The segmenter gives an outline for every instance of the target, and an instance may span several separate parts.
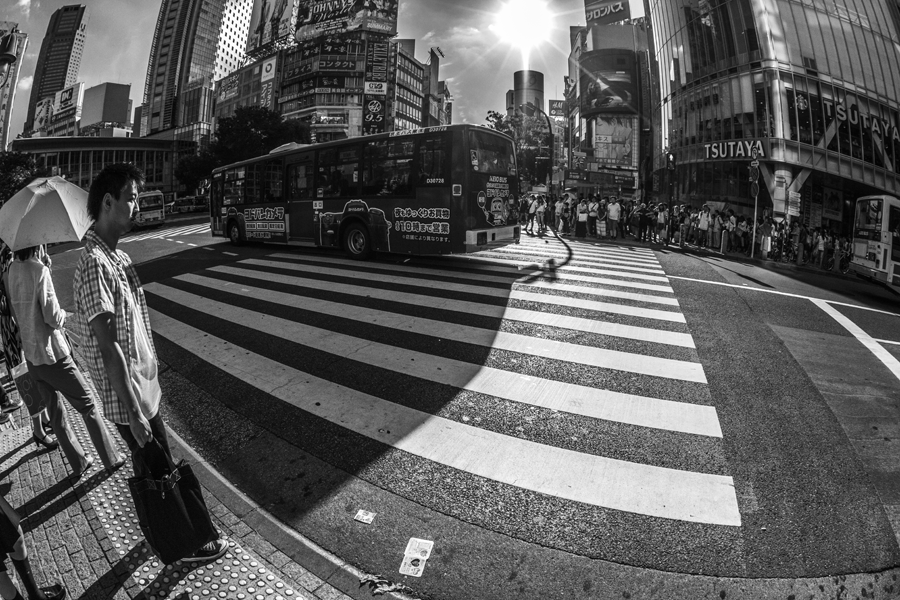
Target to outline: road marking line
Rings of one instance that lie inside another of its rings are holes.
[[[695,349],[695,345],[690,334],[613,323],[606,321],[561,315],[511,307],[507,307],[369,287],[364,285],[353,285],[331,282],[327,286],[328,291],[367,298],[378,299],[431,308],[448,310],[462,313],[503,319],[542,326],[554,327],[598,335],[603,335]],[[290,276],[224,266],[210,268],[211,271],[317,290],[323,289],[321,280]],[[626,307],[631,310],[625,311],[635,316],[654,316],[661,311]],[[666,313],[667,318],[674,313]]]
[[[434,288],[435,284],[445,289],[482,295],[505,296],[509,295],[509,289],[500,290],[496,288],[432,281],[418,276],[452,277],[458,279],[473,280],[482,283],[497,283],[507,286],[520,285],[574,292],[589,295],[621,298],[635,301],[678,306],[677,300],[671,297],[620,291],[589,287],[565,285],[540,279],[528,282],[530,275],[513,279],[509,277],[490,276],[479,273],[455,272],[438,269],[387,263],[374,263],[373,268],[398,273],[406,276],[392,277],[384,274],[353,270],[347,271],[338,271],[335,267],[344,265],[359,268],[359,262],[347,259],[333,259],[328,261],[329,267],[320,267],[308,264],[304,261],[317,261],[321,259],[299,255],[274,254],[269,257],[293,262],[273,262],[254,259],[245,260],[238,264],[258,265],[296,271],[314,272],[350,278],[377,281],[389,281],[402,285]],[[511,269],[507,267],[488,267],[487,270],[501,269],[512,274],[520,275],[524,271]]]
[[[867,348],[890,370],[897,379],[900,379],[900,362],[874,339],[855,323],[837,310],[827,302],[822,300],[813,300],[813,303],[829,315],[852,334],[855,337]]]
[[[571,252],[575,260],[599,260],[616,261],[622,263],[631,264],[636,266],[659,267],[659,263],[656,257],[643,258],[630,255],[623,255],[611,253],[597,253],[578,251]],[[495,253],[502,252],[515,254],[524,252],[531,253],[553,253],[567,256],[569,253],[566,248],[558,246],[550,246],[546,247],[534,246],[524,246],[509,246],[481,251],[467,256],[478,256],[484,253]]]
[[[671,469],[584,454],[492,432],[438,417],[380,399],[312,376],[248,351],[152,310],[155,331],[210,364],[272,396],[346,429],[422,458],[511,486],[590,505],[674,520],[729,526],[740,526],[741,519],[732,477]]]
[[[234,253],[228,252],[224,252],[223,250],[223,254],[230,256],[237,256],[239,255]]]
[[[836,306],[841,306],[883,314],[896,317],[900,317],[900,313],[896,313],[838,301],[828,300],[778,291],[733,284],[683,277],[668,275],[669,280],[674,279],[727,287],[743,290],[766,293],[816,302],[820,301]]]
[[[540,248],[545,247],[565,248],[567,245],[574,252],[598,255],[601,254],[613,254],[626,257],[656,259],[655,251],[643,249],[635,250],[624,249],[620,247],[571,244],[570,241],[561,240],[559,241],[552,241],[548,244],[539,241],[525,240],[520,242],[519,246],[523,246],[536,247]],[[501,246],[500,248],[516,247],[512,244],[507,246]]]
[[[421,287],[433,290],[437,285],[442,290],[509,299],[514,299],[581,308],[587,310],[682,323],[686,322],[682,313],[673,311],[649,309],[627,305],[586,300],[546,294],[536,294],[509,288],[502,289],[463,284],[441,282],[427,279],[403,277],[357,271],[349,272],[329,267],[321,267],[313,265],[294,264],[252,259],[248,259],[240,262],[233,266],[240,268],[259,266],[276,268],[301,273],[313,273],[362,281],[371,281],[409,287]],[[539,282],[531,284],[521,284],[533,288],[557,290],[612,297],[678,306],[677,299],[622,292],[608,292],[596,289]]]
[[[642,273],[664,275],[666,274],[659,266],[648,263],[636,267],[637,263],[627,263],[613,259],[603,259],[583,258],[574,254],[564,269],[589,270],[599,268],[607,269],[614,268]],[[542,252],[528,250],[524,251],[504,252],[482,252],[469,258],[479,261],[484,261],[490,259],[506,259],[514,257],[526,258],[535,257],[534,262],[540,262],[552,258],[559,264],[565,262],[568,258],[567,254],[556,252]],[[575,267],[570,263],[580,263],[587,266]]]
[[[613,279],[601,277],[586,276],[586,277],[571,274],[566,272],[565,269],[555,269],[552,276],[553,278],[584,283],[591,283],[601,285],[607,285],[637,289],[641,289],[671,293],[675,293],[670,286]],[[526,268],[532,267],[535,263],[534,261],[524,261],[509,259],[491,259],[498,260],[504,263],[520,266]],[[614,272],[611,271],[606,273],[615,277],[637,277],[629,274]],[[653,279],[668,281],[667,277],[653,278]],[[476,257],[471,260],[478,260]]]
[[[261,288],[248,289],[255,299],[396,330],[493,349],[546,358],[583,365],[675,380],[707,383],[701,363],[648,356],[603,348],[599,348],[450,323],[373,309],[369,307],[357,307],[335,302],[291,295]],[[222,291],[235,292],[227,289],[235,284],[194,274],[186,274],[175,279]]]
[[[665,272],[657,265],[648,264],[644,266],[630,266],[616,259],[604,258],[597,259],[593,258],[584,258],[574,254],[571,261],[590,264],[604,268],[614,268],[644,273],[665,275]],[[476,258],[490,258],[497,255],[502,256],[509,254],[513,254],[521,256],[534,256],[546,259],[553,258],[558,261],[566,260],[567,254],[559,252],[542,252],[530,250],[509,253],[489,252],[479,252]]]
[[[201,248],[204,250],[211,251],[216,251],[212,248],[206,247]]]
[[[169,240],[171,241],[175,241],[177,243],[181,244],[185,244],[185,242],[178,240]]]
[[[159,284],[148,284],[145,290],[175,303],[266,334],[390,371],[404,373],[418,378],[516,402],[593,418],[671,431],[721,438],[722,432],[714,407],[665,400],[616,392],[528,376],[379,343],[267,315]]]
[[[899,341],[876,339],[875,341],[881,344],[898,345],[900,345],[900,341]]]
[[[197,244],[190,243],[186,244],[193,247],[197,247]]]

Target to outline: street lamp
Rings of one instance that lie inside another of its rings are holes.
[[[550,174],[551,188],[552,190],[552,174],[554,151],[554,136],[553,127],[549,115],[539,107],[532,102],[529,102],[519,105],[519,109],[528,116],[534,116],[534,111],[538,111],[545,116],[549,133],[549,165],[548,170]],[[527,114],[529,109],[531,110],[531,114]]]
[[[17,29],[14,29],[0,39],[0,76],[4,80],[0,85],[2,89],[6,84],[12,71],[12,65],[17,61],[18,43]]]

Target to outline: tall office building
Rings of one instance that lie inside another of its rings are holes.
[[[854,2],[809,3],[798,0],[729,0],[719,3],[677,4],[664,0],[647,0],[647,14],[652,18],[654,55],[659,75],[660,96],[657,103],[656,181],[671,181],[660,188],[661,195],[699,206],[703,202],[750,216],[754,209],[753,191],[758,190],[759,205],[777,214],[796,216],[812,227],[823,227],[846,235],[852,227],[852,202],[859,196],[880,193],[900,195],[900,8],[895,0],[858,0]],[[753,157],[757,156],[759,177],[756,187],[749,180]]]
[[[57,9],[52,15],[40,51],[35,70],[24,130],[27,135],[34,130],[35,110],[40,101],[53,97],[57,92],[76,84],[85,41],[85,30],[90,15],[87,7],[80,5],[68,5]]]
[[[0,21],[0,39],[10,33],[18,38],[16,48],[16,61],[9,67],[10,71],[6,82],[0,89],[0,151],[5,151],[9,140],[10,121],[13,110],[19,75],[27,43],[27,34],[16,31],[18,25],[12,22]]]
[[[160,10],[152,44],[141,114],[140,135],[158,138],[174,139],[198,145],[207,143],[212,130],[213,82],[240,67],[245,48],[253,3],[240,0],[163,0]]]
[[[530,70],[523,70],[514,73],[514,89],[508,91],[506,96],[507,108],[507,114],[512,115],[524,105],[531,103],[540,109],[544,111],[544,76],[541,72]]]

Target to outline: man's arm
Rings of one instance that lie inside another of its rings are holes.
[[[99,344],[102,360],[109,379],[117,395],[124,405],[129,417],[129,424],[132,434],[141,448],[152,439],[152,435],[148,421],[143,415],[137,398],[132,388],[127,364],[124,353],[117,341],[114,322],[114,317],[112,313],[101,313],[90,321],[91,328]]]

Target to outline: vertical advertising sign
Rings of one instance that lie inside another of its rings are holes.
[[[381,41],[369,40],[367,46],[365,76],[365,89],[363,107],[363,135],[382,133],[386,130],[386,121],[387,109],[386,105],[388,81],[390,43],[386,40]],[[383,94],[379,93],[383,89]]]
[[[37,102],[35,110],[34,122],[33,126],[35,131],[45,131],[50,124],[50,120],[53,114],[54,101],[54,97],[46,97]]]
[[[370,31],[391,36],[397,33],[398,0],[299,0],[299,5],[295,37],[298,42],[314,39],[323,35],[355,31]]]
[[[296,22],[299,0],[254,0],[247,40],[247,52],[249,53],[276,40],[288,35],[293,36]]]
[[[595,26],[605,25],[623,20],[630,19],[630,3],[626,0],[586,0],[585,5],[587,27],[591,28]]]

